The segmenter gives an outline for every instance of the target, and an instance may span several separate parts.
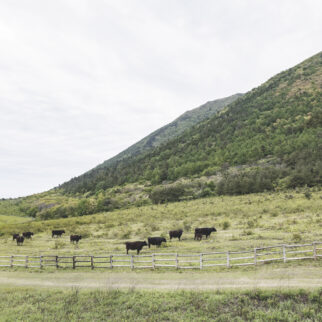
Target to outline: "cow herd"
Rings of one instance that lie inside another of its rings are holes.
[[[166,242],[166,239],[163,237],[148,237],[148,243],[145,241],[143,241],[125,242],[127,255],[129,250],[136,250],[138,255],[144,246],[148,246],[150,248],[151,245],[155,245],[159,248],[161,246],[162,242]],[[206,236],[206,240],[209,237],[212,232],[216,232],[217,230],[213,227],[209,228],[197,228],[195,229],[194,240],[201,240],[203,236]],[[179,242],[181,239],[181,237],[183,233],[182,229],[178,230],[173,230],[169,231],[169,236],[170,240],[173,238],[178,238]]]
[[[31,239],[34,234],[33,232],[23,232],[22,235],[16,233],[11,236],[13,236],[13,240],[16,240],[18,246],[22,246],[25,239]],[[52,230],[52,238],[57,237],[61,237],[65,232],[65,230]],[[78,243],[81,238],[82,240],[82,236],[80,235],[70,235],[70,242],[77,243]]]
[[[130,250],[136,250],[138,255],[144,246],[148,246],[149,248],[153,245],[160,247],[162,243],[168,241],[163,237],[148,237],[148,242],[144,241],[140,241],[128,242],[125,243],[126,249],[126,254]],[[218,231],[213,227],[209,228],[195,228],[194,240],[201,240],[203,236],[206,236],[206,240],[210,235],[211,233]],[[18,246],[21,246],[23,243],[25,238],[30,240],[34,234],[33,232],[23,232],[23,235],[17,234],[13,234],[13,240],[16,240]],[[173,230],[169,231],[169,237],[171,241],[173,238],[178,238],[179,242],[183,233],[182,228],[178,230]],[[57,237],[61,237],[65,232],[65,230],[52,230],[52,238]],[[78,243],[81,238],[82,240],[82,235],[70,235],[70,242],[74,243]]]

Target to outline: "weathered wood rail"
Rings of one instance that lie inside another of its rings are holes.
[[[280,245],[254,248],[248,251],[237,251],[213,252],[194,254],[164,253],[157,253],[138,255],[115,254],[94,256],[95,255],[75,255],[69,256],[47,255],[10,255],[0,256],[0,267],[14,267],[37,268],[53,267],[60,268],[86,268],[97,269],[101,268],[106,269],[110,268],[125,267],[133,269],[142,269],[146,268],[153,269],[160,268],[193,269],[202,269],[221,266],[226,267],[257,265],[265,263],[278,261],[283,262],[308,259],[317,260],[322,257],[322,242],[307,243],[309,244]]]

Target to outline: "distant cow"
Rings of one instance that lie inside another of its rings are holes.
[[[65,231],[66,230],[52,230],[52,238],[55,236],[59,237],[57,236],[61,237],[63,233],[64,235]]]
[[[19,246],[21,246],[22,245],[24,241],[24,237],[22,236],[18,236],[16,239],[18,247]]]
[[[160,247],[162,242],[166,242],[166,239],[162,237],[149,237],[148,240],[148,245],[150,249],[150,245],[158,245],[156,246]]]
[[[172,238],[178,238],[180,242],[181,235],[182,237],[183,230],[179,229],[181,230],[177,230],[169,231],[169,235],[171,241]]]
[[[145,242],[147,241],[136,241],[134,242],[127,242],[125,243],[126,247],[127,255],[129,250],[137,250],[137,255],[141,251],[143,247],[149,245]]]
[[[205,235],[206,237],[207,240],[208,236],[210,236],[211,232],[216,232],[216,230],[213,226],[212,228],[195,228],[195,239],[194,237],[195,241],[197,239],[197,235],[202,235],[200,236]]]
[[[23,237],[27,238],[25,239],[29,239],[35,234],[33,232],[23,232]]]
[[[196,234],[195,235],[195,240],[200,240],[198,241],[202,240],[202,234],[198,233]]]
[[[74,242],[72,243],[76,242],[78,245],[78,241],[83,238],[82,237],[81,235],[71,235],[70,238],[70,242]]]
[[[19,234],[13,234],[13,241],[17,239],[19,236]]]

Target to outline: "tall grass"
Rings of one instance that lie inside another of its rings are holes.
[[[214,291],[138,291],[131,289],[124,291],[116,290],[94,291],[88,291],[76,289],[68,290],[41,290],[18,288],[14,289],[1,289],[0,298],[1,320],[6,321],[135,321],[255,321],[322,321],[322,289],[311,291],[298,290],[286,291],[256,290],[244,292]]]

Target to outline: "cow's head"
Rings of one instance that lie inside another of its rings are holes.
[[[162,240],[161,238],[162,242],[166,242],[166,238],[162,238]]]
[[[82,239],[82,236],[80,235],[77,237],[80,239]]]
[[[142,241],[142,246],[147,246],[148,245],[145,240],[143,243]]]
[[[217,231],[216,228],[212,227],[211,230],[212,232],[216,232]]]

